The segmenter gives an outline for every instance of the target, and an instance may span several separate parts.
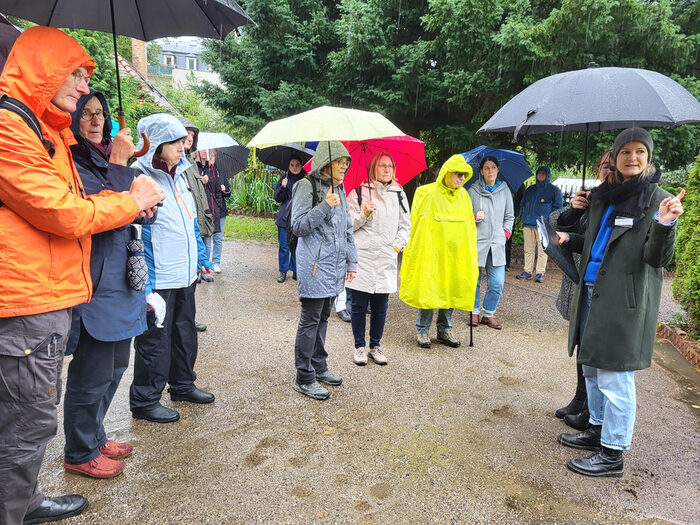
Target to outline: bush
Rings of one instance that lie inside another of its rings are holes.
[[[683,201],[684,213],[679,219],[675,248],[676,274],[672,283],[673,296],[681,304],[688,314],[688,319],[696,336],[700,333],[700,155],[699,155],[689,176],[686,188],[687,194]]]
[[[233,178],[231,186],[231,194],[226,201],[229,208],[260,213],[271,213],[279,210],[279,204],[273,199],[273,190],[266,179],[247,171]]]

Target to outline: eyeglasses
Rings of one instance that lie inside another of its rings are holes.
[[[89,83],[90,78],[90,74],[84,73],[79,70],[75,70],[71,75],[74,81],[76,86],[78,86],[84,79],[86,83]]]
[[[343,159],[338,159],[334,161],[335,164],[341,167],[347,167],[350,165],[350,161],[347,160],[347,159],[341,158]]]
[[[381,169],[394,169],[394,165],[392,164],[378,164],[378,167]]]
[[[109,114],[104,111],[91,112],[85,108],[82,113],[80,117],[82,121],[86,121],[87,122],[91,120],[96,117],[99,122],[104,122]]]

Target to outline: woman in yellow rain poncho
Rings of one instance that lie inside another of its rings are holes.
[[[437,341],[456,348],[461,343],[451,334],[451,317],[454,308],[469,311],[473,310],[478,274],[478,256],[476,244],[476,229],[471,200],[462,185],[472,177],[472,169],[462,155],[453,155],[441,168],[436,182],[419,187],[415,193],[411,212],[412,232],[404,252],[401,270],[401,286],[399,296],[406,303],[419,309],[416,324],[418,346],[429,349],[431,342],[428,334],[435,307],[439,309],[437,324]]]

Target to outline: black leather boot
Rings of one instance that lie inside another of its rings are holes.
[[[575,415],[569,414],[564,417],[564,422],[569,426],[577,430],[582,431],[586,429],[588,425],[590,413],[586,407],[583,411]]]
[[[88,507],[88,501],[83,496],[77,495],[67,495],[50,498],[46,497],[38,507],[25,515],[23,521],[23,525],[35,524],[61,520],[80,514]]]
[[[584,408],[587,408],[587,399],[585,396],[582,398],[578,398],[575,396],[568,405],[559,409],[555,411],[555,416],[560,419],[563,419],[565,416],[570,414],[573,415],[580,413]]]
[[[571,448],[596,451],[601,448],[601,425],[593,425],[589,424],[585,431],[575,434],[562,433],[558,437],[558,442],[563,445]]]
[[[622,477],[623,473],[623,454],[621,450],[611,449],[603,446],[599,451],[587,458],[579,458],[570,460],[567,464],[567,467],[574,472],[584,475],[596,477]]]

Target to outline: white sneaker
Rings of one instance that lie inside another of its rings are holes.
[[[366,351],[364,347],[360,347],[355,349],[353,359],[354,363],[360,366],[363,366],[367,364],[367,356]]]
[[[220,265],[216,264],[215,264],[213,268],[213,271],[216,273],[221,273],[222,270],[221,269]]]
[[[372,359],[376,364],[381,365],[386,365],[387,361],[386,357],[379,346],[370,349],[368,353],[368,357]]]

